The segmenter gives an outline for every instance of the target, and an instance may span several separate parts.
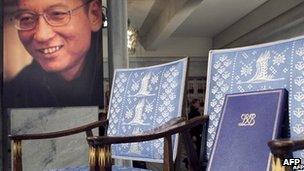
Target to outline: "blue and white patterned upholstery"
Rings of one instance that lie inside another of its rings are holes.
[[[210,51],[209,58],[207,87],[206,98],[205,113],[209,115],[210,120],[209,124],[207,142],[207,155],[210,156],[210,152],[213,146],[214,141],[224,100],[225,94],[232,93],[270,89],[281,88],[286,88],[289,92],[289,108],[290,128],[291,138],[294,139],[304,138],[304,37],[302,36],[293,39],[258,45],[240,48],[223,50],[218,50]],[[302,151],[295,154],[296,157],[304,158],[304,152]]]
[[[108,132],[108,136],[115,136],[136,135],[152,129],[174,118],[181,116],[183,98],[186,74],[187,66],[187,58],[177,61],[155,66],[132,69],[119,69],[115,71],[111,92],[111,95],[108,114],[109,121]],[[163,139],[138,143],[112,145],[112,157],[117,158],[157,162],[163,162]],[[176,153],[177,139],[175,136],[174,141],[174,157]]]

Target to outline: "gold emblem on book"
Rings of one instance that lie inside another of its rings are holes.
[[[255,121],[256,115],[255,113],[245,113],[241,115],[241,122],[238,123],[238,126],[242,127],[245,126],[251,126],[255,125]]]

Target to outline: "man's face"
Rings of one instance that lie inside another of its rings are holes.
[[[96,26],[96,21],[91,21],[97,18],[94,16],[90,16],[90,10],[87,11],[83,7],[71,13],[71,19],[66,25],[60,26],[52,26],[47,23],[43,16],[39,17],[36,27],[30,30],[22,30],[18,31],[19,37],[21,41],[27,50],[32,56],[42,67],[45,71],[52,72],[57,72],[60,74],[73,73],[81,70],[85,57],[90,46],[91,38],[91,31],[97,31],[100,27]],[[80,6],[84,3],[80,0],[19,0],[18,8],[28,10],[34,11],[40,14],[43,13],[51,8],[60,8],[70,10]],[[90,9],[92,4],[88,4],[89,8]]]

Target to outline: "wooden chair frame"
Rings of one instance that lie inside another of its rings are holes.
[[[87,140],[90,146],[90,154],[89,165],[91,171],[111,171],[112,166],[111,153],[111,144],[129,143],[147,141],[162,138],[164,138],[164,158],[163,171],[170,171],[174,170],[172,158],[173,154],[172,145],[172,135],[179,133],[186,142],[186,150],[187,151],[190,163],[190,170],[197,171],[201,170],[200,163],[197,156],[196,152],[193,146],[192,142],[188,142],[191,140],[190,132],[189,134],[190,129],[204,123],[208,120],[208,116],[199,116],[189,120],[183,118],[172,120],[153,130],[140,135],[130,136],[115,136],[117,137],[109,136],[102,136],[88,137]]]
[[[84,132],[86,132],[86,136],[93,136],[92,129],[100,127],[105,126],[108,124],[108,120],[100,120],[102,121],[97,121],[86,125],[74,128],[56,132],[43,133],[35,134],[12,135],[9,135],[9,137],[12,141],[12,152],[13,158],[12,156],[13,162],[13,171],[22,171],[22,141],[25,140],[30,140],[47,139],[58,138],[76,134]]]
[[[89,144],[89,165],[90,171],[110,171],[112,167],[112,164],[110,148],[111,144],[138,142],[147,141],[162,138],[164,138],[164,171],[170,171],[174,170],[173,162],[173,158],[172,141],[171,136],[175,134],[180,133],[181,137],[183,138],[186,143],[186,151],[187,151],[190,163],[190,169],[194,171],[198,171],[201,169],[199,161],[195,150],[192,142],[188,142],[191,140],[190,132],[189,134],[190,129],[204,123],[208,120],[208,116],[199,116],[187,121],[184,117],[180,118],[176,118],[164,124],[159,127],[152,130],[141,135],[120,137],[100,136],[93,136],[92,129],[100,127],[107,127],[108,123],[108,120],[103,120],[94,122],[83,126],[61,131],[45,133],[35,134],[9,135],[9,137],[12,141],[13,171],[22,171],[22,141],[27,140],[31,140],[59,138],[76,134],[86,132],[87,140]]]
[[[296,152],[295,151],[304,149],[304,140],[297,140],[283,139],[279,139],[277,140],[273,140],[268,142],[268,146],[269,146],[272,153],[273,154],[272,159],[272,171],[291,171],[293,170],[292,167],[283,166],[282,164],[282,160],[286,158],[290,158],[292,152]]]

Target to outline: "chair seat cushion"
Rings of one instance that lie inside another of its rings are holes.
[[[121,166],[113,165],[112,167],[112,171],[149,171],[151,170],[136,168],[125,167]],[[54,169],[48,171],[89,171],[89,167],[87,166],[79,166],[77,167],[69,167],[61,169]]]
[[[112,171],[152,171],[150,170],[138,168],[125,167],[121,166],[113,165],[112,167]]]
[[[48,171],[89,171],[89,167],[87,166],[76,166],[74,167],[68,167],[60,169],[52,169]]]

